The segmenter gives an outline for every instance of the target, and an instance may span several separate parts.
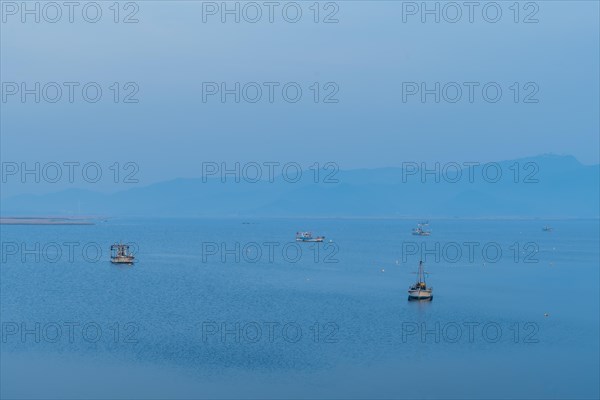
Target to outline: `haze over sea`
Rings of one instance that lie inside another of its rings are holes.
[[[282,399],[599,399],[600,365],[600,135],[600,1],[397,1],[393,0],[255,1],[0,1],[0,11],[0,397],[20,399]],[[433,286],[432,302],[408,302],[408,292],[421,258],[425,262],[427,286]],[[128,242],[137,259],[133,266],[111,264],[111,244]],[[323,244],[295,242],[299,230],[327,236]],[[429,238],[410,234],[422,219],[429,219]]]
[[[416,220],[390,219],[228,219],[113,219],[86,226],[2,226],[1,310],[2,320],[2,397],[15,398],[259,398],[338,398],[397,397],[490,398],[598,398],[599,348],[599,223],[597,219],[553,220],[474,220],[446,219],[430,220],[431,237],[411,236]],[[407,292],[420,258],[424,258],[435,297],[432,302],[408,302]],[[115,240],[131,241],[138,260],[134,266],[120,267],[110,264],[108,249]],[[295,244],[294,235],[300,229],[328,236],[324,244]],[[8,242],[34,249],[37,243],[41,251],[15,251]],[[71,259],[67,245],[75,242]],[[554,227],[552,233],[541,230],[546,225]],[[472,253],[464,243],[472,243]]]

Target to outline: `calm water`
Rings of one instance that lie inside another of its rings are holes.
[[[1,312],[2,324],[2,396],[33,398],[200,398],[328,397],[383,398],[597,398],[599,394],[599,224],[598,220],[548,221],[447,220],[431,221],[432,237],[420,238],[409,234],[417,221],[393,220],[191,220],[112,220],[92,226],[2,226]],[[408,302],[406,289],[414,278],[421,245],[435,296],[433,302]],[[132,268],[110,265],[108,249],[115,240],[134,242],[138,261]],[[292,240],[299,229],[326,235],[334,243],[297,245]],[[543,225],[554,226],[554,232],[542,232]],[[98,245],[103,254],[94,262]],[[88,256],[81,254],[87,244]]]

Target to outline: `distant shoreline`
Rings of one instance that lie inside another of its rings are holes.
[[[466,217],[430,216],[423,217],[413,216],[299,216],[224,216],[222,215],[212,216],[126,216],[114,216],[109,219],[142,220],[228,220],[250,221],[254,222],[264,220],[382,220],[405,221],[419,221],[423,220],[438,221],[558,221],[589,220],[598,221],[600,218],[596,217],[565,217],[547,216],[525,217],[513,216],[509,217],[505,216]],[[71,217],[0,217],[0,225],[96,225],[95,220],[107,221],[107,217],[79,217],[75,218]]]
[[[61,218],[29,217],[0,217],[0,225],[94,225],[94,222],[84,219],[65,218]]]

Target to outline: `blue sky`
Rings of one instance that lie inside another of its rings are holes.
[[[420,22],[419,15],[402,20],[402,2],[366,1],[337,2],[337,23],[314,23],[310,2],[300,2],[304,14],[298,24],[287,23],[276,11],[274,24],[264,19],[256,23],[221,23],[217,14],[202,21],[202,2],[139,1],[138,24],[112,23],[111,2],[102,2],[103,17],[97,24],[87,23],[76,13],[74,23],[21,23],[18,15],[3,15],[1,46],[2,83],[98,82],[104,93],[99,103],[87,103],[76,93],[75,102],[35,103],[31,96],[22,104],[17,94],[2,102],[2,133],[0,154],[3,161],[33,162],[94,161],[108,166],[114,162],[137,162],[145,184],[178,177],[200,176],[202,162],[293,161],[308,166],[316,162],[335,162],[342,168],[368,168],[400,165],[404,161],[484,161],[509,159],[545,153],[570,154],[586,164],[599,163],[599,52],[598,2],[538,2],[537,23],[521,23],[532,10],[521,10],[518,23],[513,22],[512,2],[500,2],[503,14],[498,23],[487,23],[476,10],[473,24],[464,17],[457,23]],[[304,92],[298,103],[287,103],[277,91],[273,104],[262,99],[256,103],[220,101],[216,95],[202,102],[203,82],[233,83],[296,82]],[[504,92],[497,103],[486,102],[478,88],[471,104],[464,93],[458,102],[434,102],[431,94],[423,104],[417,94],[402,102],[403,82],[424,82],[430,87],[455,82],[497,83]],[[112,103],[111,83],[135,82],[139,90],[136,104]],[[312,83],[319,82],[320,99],[335,87],[337,103],[313,102]],[[534,91],[538,103],[523,103],[525,95]],[[514,103],[515,81],[519,88],[519,101]],[[19,187],[9,192],[31,189]]]

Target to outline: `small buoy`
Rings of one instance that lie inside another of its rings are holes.
[[[380,271],[383,273],[384,271],[385,273],[385,269],[383,267]]]
[[[544,313],[544,317],[548,317],[550,315],[548,313]]]

